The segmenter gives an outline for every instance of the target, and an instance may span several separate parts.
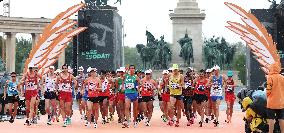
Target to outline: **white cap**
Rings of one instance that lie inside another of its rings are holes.
[[[168,71],[172,71],[173,69],[171,66],[168,70]]]
[[[220,70],[220,67],[217,65],[216,64],[213,68],[213,70]]]
[[[193,71],[194,70],[193,67],[188,67],[188,69]]]
[[[210,69],[206,69],[206,73],[208,73],[212,71]]]
[[[84,69],[81,65],[78,69],[78,71],[84,71]]]
[[[90,72],[93,71],[95,71],[96,73],[97,69],[96,68],[92,68],[91,67]]]
[[[51,69],[55,69],[55,67],[53,66],[48,67]]]
[[[162,74],[169,74],[169,71],[167,70],[163,70]]]
[[[153,72],[152,69],[150,69],[148,70],[152,73]]]
[[[120,67],[119,69],[123,72],[127,71],[126,70],[125,67]]]
[[[153,73],[149,70],[147,70],[146,69],[145,74],[150,74]]]

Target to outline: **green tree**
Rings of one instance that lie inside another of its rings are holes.
[[[233,69],[237,71],[239,71],[239,78],[244,85],[246,85],[246,55],[244,54],[239,54],[241,55],[237,55],[234,60],[233,63]]]
[[[20,37],[22,38],[17,38],[16,41],[16,62],[15,67],[17,68],[15,68],[17,73],[21,73],[23,72],[24,64],[32,48],[32,43],[31,39],[27,39]]]
[[[131,47],[125,46],[124,48],[124,52],[125,64],[130,64],[128,65],[132,64],[135,65],[137,69],[142,69],[143,66],[141,61],[140,59],[140,55],[138,53],[137,49],[135,47]]]

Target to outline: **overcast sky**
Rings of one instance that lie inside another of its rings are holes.
[[[169,18],[169,10],[175,9],[178,0],[122,0],[122,5],[120,6],[118,5],[119,12],[125,22],[125,32],[127,35],[125,39],[125,45],[130,46],[134,46],[139,43],[144,43],[145,45],[146,39],[145,32],[146,28],[153,33],[156,38],[158,38],[162,35],[166,35],[165,36],[166,41],[172,42],[172,30],[171,21]],[[224,27],[226,25],[226,21],[231,20],[238,21],[238,16],[223,4],[226,1],[231,2],[237,4],[241,6],[247,10],[252,9],[257,9],[268,8],[270,4],[267,0],[197,0],[199,4],[199,9],[205,10],[206,16],[205,20],[203,22],[203,37],[208,38],[214,35],[219,36],[223,36],[230,42],[235,42],[240,41],[240,39]],[[11,17],[22,17],[37,18],[42,17],[49,18],[53,18],[59,13],[65,10],[69,7],[80,2],[82,0],[11,0]],[[111,0],[110,3],[113,3],[117,0]],[[3,10],[1,6],[1,11]]]

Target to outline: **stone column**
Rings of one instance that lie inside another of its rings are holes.
[[[58,61],[58,68],[61,68],[62,65],[65,64],[65,50],[63,50],[63,51],[60,55]]]
[[[179,55],[181,48],[178,42],[177,41],[181,38],[183,38],[187,30],[189,37],[192,38],[193,42],[192,41],[194,56],[194,62],[192,66],[198,69],[203,68],[204,66],[202,60],[202,53],[203,49],[202,48],[203,44],[202,33],[202,22],[205,18],[205,14],[201,12],[196,1],[197,0],[181,0],[177,3],[177,7],[174,10],[174,12],[169,14],[171,21],[172,19],[173,29],[173,40],[172,44],[173,44],[172,48],[173,54],[172,63],[183,64],[183,60],[182,59]]]
[[[34,33],[30,34],[32,35],[32,47],[35,45],[39,38],[40,34]]]
[[[6,68],[8,69],[6,69],[10,74],[10,72],[14,72],[15,70],[15,65],[16,61],[15,63],[16,57],[16,36],[15,38],[16,33],[4,33],[7,35],[6,44]]]

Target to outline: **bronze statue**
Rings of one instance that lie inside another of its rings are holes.
[[[192,40],[188,35],[187,30],[185,36],[186,37],[179,39],[181,40],[178,40],[179,45],[180,43],[181,49],[180,54],[179,56],[183,58],[184,62],[184,63],[186,66],[190,66],[191,61],[193,64],[194,62],[193,51]]]

